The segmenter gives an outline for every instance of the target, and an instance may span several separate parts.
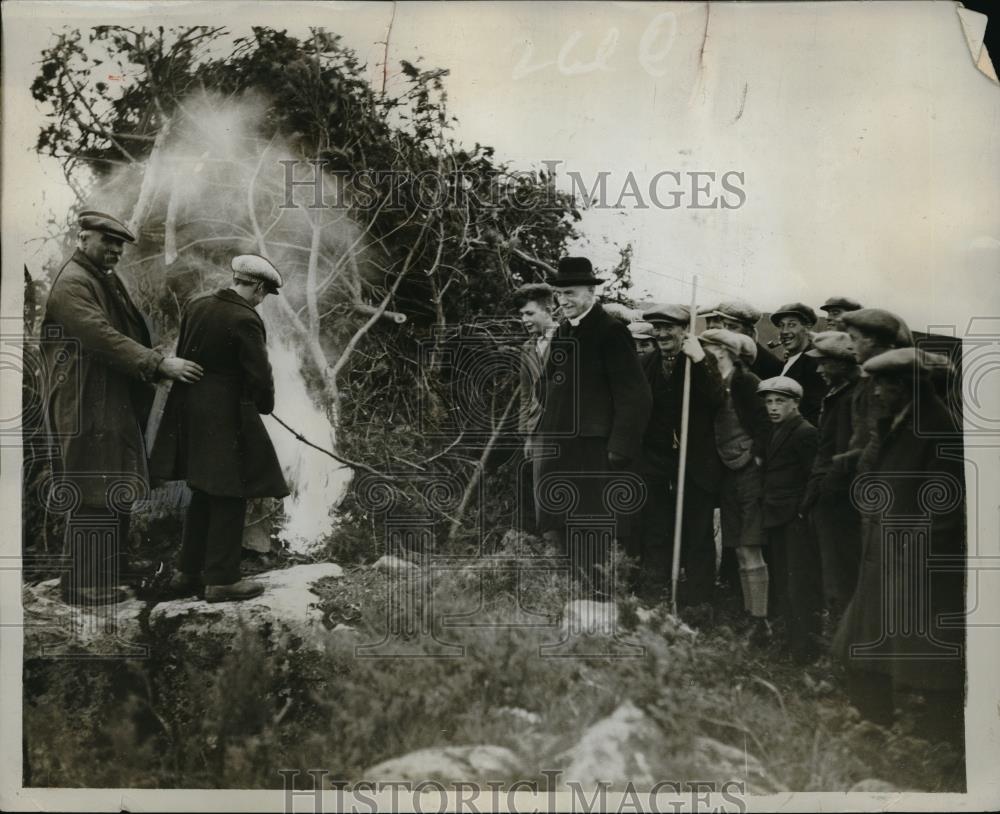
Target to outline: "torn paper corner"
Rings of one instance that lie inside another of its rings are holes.
[[[974,63],[978,69],[995,83],[998,83],[998,78],[984,41],[988,20],[985,14],[969,10],[959,5],[956,10]]]

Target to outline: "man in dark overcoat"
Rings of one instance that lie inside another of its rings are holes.
[[[960,427],[936,394],[929,377],[948,363],[948,358],[910,348],[898,348],[868,359],[863,368],[873,378],[875,394],[885,409],[878,425],[879,440],[871,468],[854,485],[854,494],[866,518],[859,582],[834,639],[834,652],[847,667],[848,692],[853,704],[868,718],[887,725],[894,718],[893,690],[914,689],[923,694],[926,702],[918,724],[924,737],[962,742],[964,670],[965,489]]]
[[[619,537],[627,524],[617,528],[620,515],[641,510],[642,494],[636,494],[620,503],[608,491],[618,472],[632,477],[618,477],[623,483],[638,480],[636,475],[623,471],[637,458],[652,399],[626,324],[606,313],[597,300],[596,286],[604,281],[595,276],[589,259],[579,257],[562,258],[551,284],[555,290],[562,320],[552,340],[543,380],[542,412],[536,431],[541,446],[555,448],[556,456],[547,458],[544,453],[534,458],[539,528],[548,539],[567,547],[571,558],[580,554],[566,537],[567,521],[589,515],[616,524],[615,536]],[[603,563],[609,552],[598,550],[589,555],[591,563]],[[596,593],[606,593],[609,586],[593,583]],[[582,571],[597,574],[590,565],[581,564]]]
[[[874,382],[863,371],[863,363],[891,349],[913,346],[912,335],[906,323],[898,316],[884,309],[864,308],[841,314],[840,319],[851,339],[856,361],[862,366],[862,374],[852,396],[852,435],[847,451],[835,458],[836,466],[843,469],[850,476],[867,471],[876,452],[878,438],[877,427],[882,411],[881,401],[874,395]]]
[[[859,379],[859,372],[850,335],[837,331],[825,331],[814,335],[813,348],[806,353],[816,359],[819,373],[828,384],[829,389],[823,401],[820,420],[818,447],[804,504],[818,541],[822,565],[824,602],[832,618],[838,618],[854,590],[860,556],[860,518],[850,495],[851,478],[844,468],[834,466],[834,457],[847,452],[853,432],[852,413],[852,398]]]
[[[802,416],[814,426],[818,425],[820,408],[827,386],[817,370],[816,360],[805,353],[811,346],[811,332],[817,321],[817,316],[811,307],[799,302],[783,305],[770,316],[771,321],[779,330],[779,339],[786,355],[780,375],[794,379],[803,387],[803,393],[799,410]]]
[[[714,533],[714,509],[717,504],[722,465],[716,450],[714,425],[716,412],[725,400],[725,390],[715,357],[705,352],[697,337],[689,334],[690,314],[688,307],[674,304],[652,306],[643,313],[643,318],[656,328],[661,359],[663,392],[657,395],[657,424],[666,432],[673,455],[668,467],[676,489],[679,470],[679,441],[681,433],[683,392],[686,373],[685,357],[691,360],[691,384],[680,557],[687,577],[678,598],[680,604],[696,605],[711,602],[713,598],[717,560]],[[672,533],[666,542],[668,562],[672,557]]]
[[[46,425],[60,452],[57,468],[61,477],[73,487],[76,505],[67,519],[65,549],[69,562],[61,581],[63,598],[74,603],[101,604],[120,601],[127,596],[118,585],[130,523],[130,501],[117,498],[140,493],[146,489],[148,472],[144,433],[154,393],[154,382],[163,378],[191,382],[201,376],[201,368],[188,360],[166,356],[154,349],[150,329],[115,269],[126,242],[133,243],[136,237],[121,221],[105,213],[89,210],[80,213],[77,250],[57,273],[50,290],[42,327],[42,351],[46,369]],[[98,528],[116,528],[116,533],[90,532]]]
[[[206,373],[198,383],[175,385],[168,397],[152,456],[151,475],[162,480],[186,480],[193,493],[186,515],[177,571],[169,588],[176,595],[197,593],[203,585],[207,602],[246,600],[263,592],[261,584],[239,576],[245,514],[249,497],[285,497],[289,492],[270,438],[259,416],[274,410],[274,383],[267,356],[265,324],[255,309],[267,295],[277,293],[282,278],[267,259],[256,255],[241,255],[233,259],[234,285],[194,298],[184,310],[177,351],[201,364]]]

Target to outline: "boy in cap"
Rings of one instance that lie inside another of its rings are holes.
[[[879,440],[871,467],[855,490],[866,497],[863,548],[858,585],[834,638],[834,653],[846,663],[850,701],[869,719],[888,725],[894,717],[893,692],[902,688],[919,690],[926,697],[918,723],[922,737],[962,743],[964,667],[965,486],[961,428],[935,393],[930,377],[949,364],[945,357],[911,348],[898,348],[871,358],[863,364],[884,411],[877,425]]]
[[[754,341],[757,355],[748,369],[760,379],[769,378],[780,374],[783,364],[773,354],[757,341],[756,325],[762,316],[761,312],[746,301],[741,300],[722,301],[713,309],[698,313],[704,317],[707,329],[722,328],[745,335]]]
[[[652,421],[657,423],[655,430],[671,450],[671,460],[665,467],[676,490],[685,370],[684,356],[691,360],[690,408],[681,541],[681,555],[686,577],[679,602],[690,605],[712,602],[715,587],[716,555],[713,522],[722,465],[715,448],[714,417],[725,396],[716,358],[705,352],[697,337],[689,335],[690,311],[685,305],[663,304],[651,307],[643,313],[643,319],[653,324],[657,337],[662,378]],[[668,563],[672,555],[672,531],[663,541],[665,559]]]
[[[736,552],[745,609],[753,620],[752,639],[757,642],[766,641],[770,631],[767,620],[768,570],[762,553],[763,535],[761,507],[762,487],[761,467],[769,426],[767,415],[757,394],[758,378],[748,368],[755,358],[756,349],[753,340],[746,336],[726,329],[708,329],[700,335],[701,342],[716,359],[725,394],[714,418],[715,449],[723,465],[719,486],[723,546]]]
[[[862,308],[861,304],[855,300],[848,297],[835,296],[827,299],[820,309],[826,313],[827,330],[844,332],[846,327],[841,318],[842,315],[847,312],[859,310]]]
[[[42,328],[42,349],[46,370],[46,423],[59,447],[60,477],[73,484],[78,505],[72,508],[66,524],[65,548],[70,564],[61,581],[62,597],[69,602],[84,604],[108,604],[126,599],[126,592],[119,587],[124,548],[128,540],[131,506],[113,506],[115,494],[143,493],[149,476],[144,434],[154,394],[154,382],[164,379],[193,383],[202,375],[202,367],[188,359],[168,357],[154,349],[149,327],[115,270],[126,243],[136,242],[128,226],[109,214],[87,209],[80,213],[77,249],[57,273],[51,287]]]
[[[658,357],[657,339],[654,327],[651,323],[643,321],[636,321],[628,324],[628,329],[632,337],[635,344],[635,348],[641,362],[645,363],[650,357]]]
[[[794,660],[803,664],[814,661],[819,652],[818,639],[821,624],[822,592],[819,555],[815,541],[803,519],[802,504],[817,448],[817,430],[798,413],[803,390],[798,382],[785,375],[762,381],[757,388],[773,427],[764,458],[763,473],[763,523],[767,537],[775,589],[774,594],[779,613],[785,620],[788,643]]]
[[[818,320],[812,308],[799,302],[782,305],[770,316],[771,321],[779,330],[779,339],[784,349],[786,356],[780,375],[794,379],[801,385],[803,392],[799,409],[803,417],[815,426],[818,422],[820,406],[827,387],[817,371],[815,359],[804,354],[811,345],[811,331]]]
[[[816,359],[819,373],[827,383],[829,389],[823,400],[820,422],[818,448],[805,501],[818,539],[821,559],[825,602],[832,618],[836,619],[853,592],[856,583],[860,549],[860,519],[850,495],[851,479],[842,468],[834,467],[834,457],[847,452],[853,432],[852,415],[852,398],[859,376],[853,345],[847,332],[825,331],[814,335],[813,348],[806,353]]]
[[[274,406],[274,384],[267,353],[265,325],[255,308],[270,294],[276,294],[283,281],[269,260],[257,255],[241,255],[232,259],[233,285],[192,299],[183,312],[177,346],[179,351],[199,362],[207,372],[198,383],[177,385],[170,391],[152,455],[151,472],[161,480],[186,480],[193,494],[185,518],[178,568],[168,590],[176,596],[195,594],[203,588],[208,602],[237,601],[255,597],[264,591],[261,583],[239,577],[247,499],[259,497],[285,497],[289,492],[271,441],[259,414],[270,414]]]

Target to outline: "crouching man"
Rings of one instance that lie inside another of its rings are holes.
[[[818,444],[818,430],[798,413],[803,387],[790,377],[780,376],[760,382],[758,389],[773,427],[764,457],[763,496],[764,526],[771,555],[776,609],[785,620],[789,648],[796,661],[803,664],[814,661],[820,653],[818,639],[821,624],[822,587],[818,546],[803,516],[803,503]]]
[[[232,259],[233,286],[194,298],[187,306],[182,318],[177,350],[203,367],[206,375],[195,384],[176,384],[169,395],[152,455],[151,474],[160,480],[186,480],[193,493],[185,520],[177,571],[168,590],[175,596],[197,594],[203,586],[207,602],[243,600],[263,593],[263,585],[240,577],[242,538],[248,497],[283,497],[289,493],[273,447],[259,414],[270,414],[274,405],[274,384],[267,356],[265,326],[255,308],[270,294],[276,294],[282,283],[279,273],[265,258],[255,255],[242,255]]]

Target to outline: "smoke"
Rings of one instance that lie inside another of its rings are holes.
[[[143,167],[128,166],[113,175],[96,190],[87,206],[112,212],[130,221],[141,238],[119,269],[138,292],[140,301],[152,311],[151,318],[165,325],[175,320],[186,299],[230,283],[229,259],[238,253],[265,253],[282,273],[285,283],[281,295],[288,305],[260,309],[267,327],[269,353],[275,377],[277,415],[319,446],[334,449],[337,435],[320,402],[324,394],[312,392],[302,372],[303,364],[325,372],[330,344],[319,332],[319,315],[357,295],[357,280],[348,276],[364,264],[361,230],[347,217],[347,208],[285,208],[285,167],[279,162],[299,158],[289,140],[263,135],[261,126],[268,114],[268,100],[254,95],[235,98],[206,93],[187,98],[158,137]],[[276,532],[294,552],[309,553],[333,530],[332,513],[349,488],[350,473],[328,456],[306,446],[271,419],[264,419],[292,493],[285,501],[285,522]],[[326,201],[336,201],[336,188],[329,178],[323,180]]]
[[[302,443],[270,416],[264,416],[264,423],[271,437],[291,494],[284,499],[285,520],[278,532],[279,537],[292,552],[310,554],[333,529],[332,513],[339,505],[351,484],[351,470],[338,464],[329,456]],[[276,395],[274,414],[313,443],[325,449],[333,449],[336,441],[334,429],[327,420],[324,412],[315,402],[300,371],[300,355],[293,344],[282,338],[269,339],[269,356],[274,372]]]

